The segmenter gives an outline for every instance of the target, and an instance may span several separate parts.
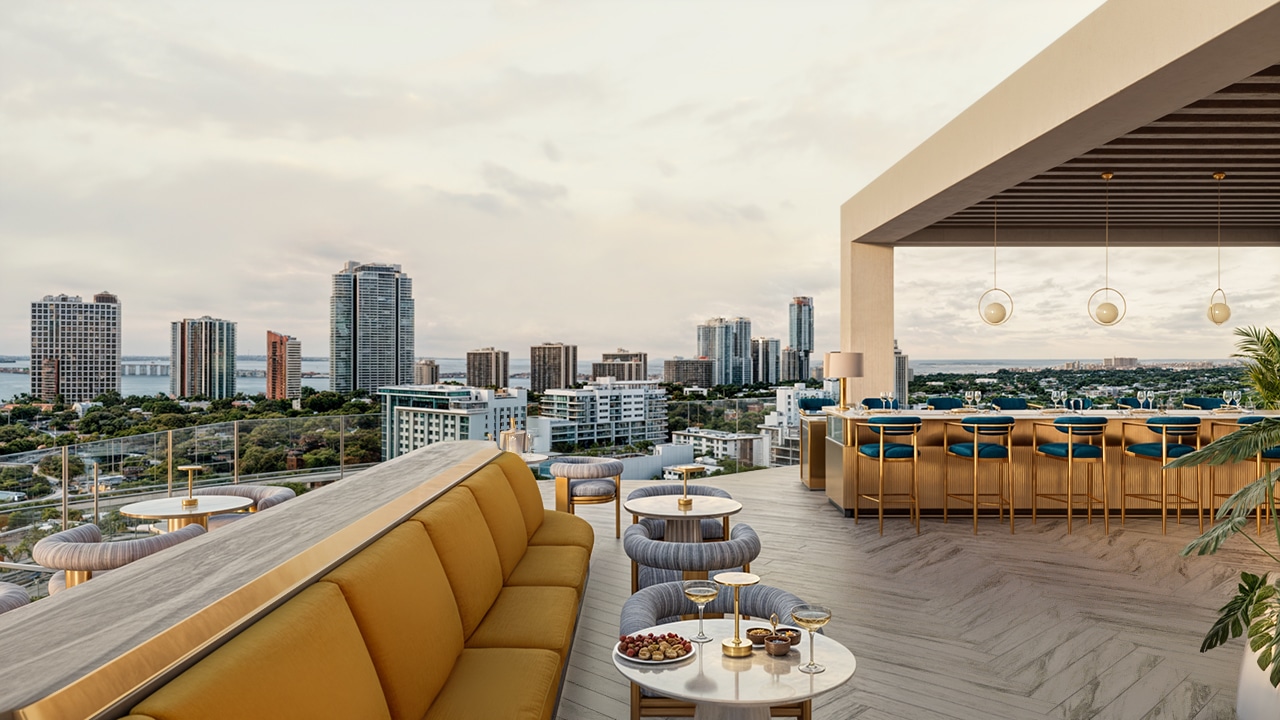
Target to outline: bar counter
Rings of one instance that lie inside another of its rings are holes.
[[[854,427],[872,418],[898,415],[920,417],[923,425],[918,437],[920,509],[925,515],[940,515],[943,507],[944,426],[951,422],[948,439],[951,444],[972,442],[973,436],[958,425],[964,417],[1002,415],[1014,418],[1012,465],[1012,488],[1015,511],[1029,518],[1031,510],[1031,474],[1033,429],[1037,443],[1066,442],[1067,434],[1048,426],[1067,412],[1047,410],[1003,411],[966,411],[907,410],[891,413],[824,408],[827,417],[825,489],[830,502],[851,518],[855,510],[854,471],[858,444],[878,442],[878,436],[865,427]],[[1115,410],[1088,410],[1075,414],[1108,418],[1105,440],[1107,491],[1112,518],[1119,518],[1123,445],[1160,441],[1160,433],[1122,423],[1145,423],[1149,417],[1176,416],[1201,418],[1200,433],[1201,446],[1238,428],[1236,420],[1244,415],[1277,416],[1277,411],[1216,412],[1193,410],[1126,412]],[[1199,468],[1201,481],[1207,484],[1213,474],[1216,492],[1229,494],[1258,477],[1254,462]],[[1130,478],[1127,493],[1160,493],[1160,462],[1129,457],[1124,460]],[[1038,457],[1041,491],[1064,491],[1067,462]],[[910,486],[910,462],[886,463],[886,492],[905,492]],[[972,460],[950,457],[952,490],[970,487]],[[1169,471],[1169,489],[1174,492],[1177,473],[1183,477],[1184,494],[1194,499],[1197,467]],[[995,488],[1004,465],[996,462],[982,462],[978,474],[984,488]],[[873,492],[878,475],[876,459],[862,457],[862,492]],[[1128,499],[1127,509],[1147,513],[1160,507],[1158,503]],[[1090,463],[1078,462],[1075,492],[1083,491]],[[959,518],[971,517],[972,505],[953,502],[948,509]],[[1063,515],[1063,503],[1041,502],[1039,513]],[[876,504],[863,499],[858,511],[876,513]],[[906,512],[906,505],[886,507],[886,514]],[[1194,523],[1194,504],[1190,505],[1191,519]],[[1221,503],[1221,498],[1213,500],[1213,509]],[[886,440],[911,442],[901,437]]]

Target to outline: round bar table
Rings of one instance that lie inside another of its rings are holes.
[[[184,507],[182,501],[188,499],[181,497],[163,498],[133,503],[120,508],[121,514],[130,517],[149,519],[165,519],[171,532],[191,524],[199,524],[207,529],[207,519],[211,514],[231,512],[248,508],[253,504],[253,500],[245,497],[212,495],[202,495],[195,498],[198,502],[194,505]]]
[[[804,638],[786,656],[773,657],[760,647],[744,658],[730,658],[723,655],[715,644],[705,644],[699,647],[694,657],[684,662],[661,665],[626,659],[614,651],[612,660],[620,673],[634,683],[661,695],[695,703],[695,718],[702,720],[769,720],[771,705],[800,702],[841,686],[851,678],[856,669],[856,658],[844,645],[819,633],[815,637],[815,660],[827,668],[822,672],[810,675],[799,672],[799,666],[809,660],[808,638]],[[655,634],[673,632],[687,639],[697,633],[697,620],[668,623],[640,631]],[[714,619],[705,621],[708,634],[718,637],[731,637],[733,630],[733,619]]]
[[[633,499],[625,502],[624,509],[635,515],[662,519],[667,523],[663,540],[670,542],[703,542],[701,518],[715,518],[738,513],[742,508],[742,504],[735,500],[712,496],[689,496],[693,503],[688,509],[679,508],[680,495],[660,495]]]

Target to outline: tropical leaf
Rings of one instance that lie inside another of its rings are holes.
[[[1170,462],[1167,467],[1172,468],[1188,467],[1205,464],[1218,465],[1253,460],[1260,452],[1280,445],[1280,417],[1268,417],[1241,428],[1216,440],[1205,447]]]
[[[1192,541],[1181,550],[1180,554],[1184,556],[1193,554],[1204,555],[1215,553],[1227,539],[1244,529],[1249,522],[1248,518],[1234,518],[1222,522],[1216,523],[1208,530]]]
[[[1268,328],[1251,327],[1235,328],[1234,333],[1242,339],[1237,342],[1238,351],[1231,356],[1243,359],[1246,373],[1260,397],[1260,406],[1264,408],[1280,408],[1280,336]]]
[[[1260,594],[1270,590],[1272,598],[1276,589],[1269,584],[1267,575],[1260,576],[1242,572],[1236,595],[1219,610],[1220,615],[1204,638],[1200,651],[1205,652],[1243,634],[1252,621],[1253,610]]]
[[[1257,507],[1268,505],[1274,498],[1274,488],[1276,483],[1280,481],[1280,467],[1245,486],[1224,501],[1219,510],[1217,517],[1221,519],[1229,516],[1233,518],[1244,518]]]

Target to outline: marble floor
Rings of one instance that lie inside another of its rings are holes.
[[[872,521],[855,524],[827,503],[824,493],[805,489],[794,466],[712,479],[746,506],[733,520],[750,524],[760,535],[764,548],[751,568],[766,582],[833,608],[834,617],[826,632],[853,650],[859,670],[847,685],[814,701],[814,718],[937,720],[944,718],[1185,719],[1232,718],[1243,639],[1202,655],[1198,650],[1203,635],[1233,590],[1239,569],[1267,570],[1265,555],[1239,537],[1214,556],[1183,558],[1177,552],[1198,533],[1191,519],[1162,537],[1157,517],[1132,518],[1123,529],[1116,518],[1108,537],[1097,520],[1092,526],[1077,520],[1069,536],[1063,519],[1019,520],[1016,536],[995,519],[983,519],[978,536],[964,519],[924,519],[919,537],[904,518],[887,519],[883,538]],[[558,716],[564,720],[596,720],[628,717],[628,688],[609,660],[620,609],[629,592],[629,563],[613,533],[612,504],[578,509],[597,531],[590,579]],[[542,482],[545,499],[552,506],[552,483]],[[648,482],[625,481],[623,494]]]

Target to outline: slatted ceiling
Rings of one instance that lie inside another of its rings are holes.
[[[1116,227],[1216,227],[1218,195],[1213,172],[1226,172],[1221,195],[1223,228],[1280,226],[1280,64],[1230,85],[1207,97],[933,224],[937,227],[991,227],[994,201],[998,201],[1000,227],[1103,227],[1104,171],[1116,173],[1110,183],[1110,223]]]

